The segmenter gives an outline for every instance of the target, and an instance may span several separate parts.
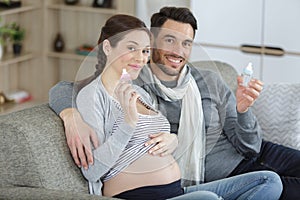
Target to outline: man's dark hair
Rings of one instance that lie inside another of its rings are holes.
[[[156,37],[156,31],[154,31],[154,29],[162,27],[165,22],[169,19],[179,22],[186,23],[191,25],[194,31],[194,37],[197,29],[197,20],[189,9],[184,7],[162,7],[158,13],[154,13],[151,18],[151,30]]]

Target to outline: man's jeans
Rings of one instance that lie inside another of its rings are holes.
[[[280,145],[265,141],[263,141],[261,151],[257,158],[247,160],[243,160],[234,170],[229,176],[233,176],[247,172],[255,171],[260,170],[270,170],[276,172],[281,178],[283,185],[283,191],[281,199],[287,200],[291,200],[300,199],[300,191],[299,193],[300,185],[300,151],[293,149]]]
[[[217,194],[226,200],[243,200],[247,199],[256,200],[274,200],[279,199],[280,195],[282,191],[282,184],[280,178],[276,173],[269,171],[257,171],[259,172],[254,172],[243,174],[236,176],[228,178],[218,180],[198,185],[186,187],[184,189],[185,194],[193,192],[200,190],[204,190],[213,192]]]
[[[218,195],[209,191],[200,190],[189,193],[186,193],[182,195],[169,199],[167,200],[223,200],[223,198],[218,196]]]

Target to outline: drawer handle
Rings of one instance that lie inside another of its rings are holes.
[[[285,52],[282,48],[278,47],[263,46],[249,45],[241,45],[240,48],[241,51],[245,53],[260,54],[262,54],[274,56],[282,56],[286,53]]]

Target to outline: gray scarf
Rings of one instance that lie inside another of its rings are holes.
[[[178,147],[174,153],[174,156],[178,163],[181,170],[182,186],[186,186],[200,183],[204,181],[205,153],[205,145],[206,141],[205,134],[205,130],[203,112],[200,92],[194,79],[191,74],[189,66],[186,65],[182,70],[179,76],[176,88],[166,88],[152,72],[149,66],[145,66],[139,75],[146,87],[148,87],[152,92],[153,101],[157,99],[155,96],[159,96],[169,102],[182,99],[182,105],[178,133],[178,140],[179,142]]]

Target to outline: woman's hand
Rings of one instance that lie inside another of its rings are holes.
[[[177,148],[178,144],[178,139],[176,134],[167,133],[163,132],[159,132],[161,133],[153,134],[149,135],[150,139],[150,140],[145,143],[145,146],[148,146],[152,144],[157,144],[149,150],[149,154],[163,156],[165,156],[173,153],[176,148]]]
[[[135,127],[138,120],[137,104],[137,100],[140,96],[141,95],[137,94],[135,90],[133,89],[131,84],[125,83],[118,83],[114,92],[114,95],[121,105],[122,108],[124,112],[125,117],[124,115],[125,122],[129,124],[130,126]]]
[[[244,87],[242,84],[243,78],[240,76],[239,75],[237,80],[238,82],[238,87],[236,93],[237,106],[237,110],[239,113],[243,113],[247,111],[248,111],[249,107],[251,107],[260,94],[263,88],[263,82],[259,80],[255,79],[253,79],[249,82],[249,86],[248,87]]]

